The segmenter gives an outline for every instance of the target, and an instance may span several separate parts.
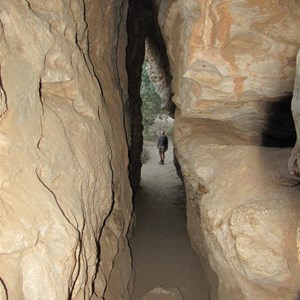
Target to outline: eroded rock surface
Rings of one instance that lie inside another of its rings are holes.
[[[176,106],[174,137],[176,156],[181,168],[188,197],[188,227],[193,246],[206,265],[207,273],[211,280],[211,299],[296,299],[300,284],[299,249],[299,229],[297,249],[297,231],[300,214],[299,200],[300,192],[298,183],[290,177],[287,168],[288,159],[292,148],[272,148],[277,147],[293,147],[296,136],[290,106],[294,85],[296,57],[300,44],[299,24],[300,8],[298,1],[201,1],[197,0],[177,1],[157,1],[158,17],[167,46],[171,69],[173,100]]]
[[[123,47],[122,42],[116,47],[117,40],[127,38],[118,26],[125,28],[123,1],[100,1],[89,0],[29,1],[5,0],[0,2],[0,153],[1,157],[0,178],[0,295],[13,299],[100,299],[128,299],[131,274],[130,257],[126,236],[131,213],[131,192],[127,171],[128,159],[122,108],[122,85],[126,83],[124,75],[125,60],[104,52],[110,47],[117,51]],[[102,15],[119,25],[101,24],[101,47],[96,48],[87,28],[99,24]],[[105,72],[110,67],[110,79],[104,82],[101,70]]]
[[[202,259],[207,262],[218,277],[218,295],[213,295],[217,299],[295,299],[300,280],[299,263],[297,257],[297,249],[295,243],[299,218],[300,205],[299,201],[300,189],[297,182],[289,179],[286,164],[291,149],[264,148],[256,146],[229,146],[213,144],[203,145],[195,136],[191,136],[177,143],[177,157],[181,165],[187,194],[187,201],[188,228],[193,247]],[[207,270],[213,284],[214,274]]]
[[[273,145],[282,143],[283,135],[292,135],[289,128],[291,119],[286,116],[275,116],[283,119],[275,124],[272,114],[281,105],[289,104],[292,95],[295,72],[295,60],[299,47],[299,4],[295,1],[274,2],[264,1],[227,1],[217,2],[192,0],[188,1],[160,1],[156,0],[159,11],[158,17],[167,45],[173,79],[173,100],[184,117],[194,119],[206,119],[225,122],[233,125],[232,136],[239,135],[244,139],[244,143]],[[277,130],[270,128],[270,123],[275,126]]]
[[[0,297],[11,299],[128,299],[131,282],[130,256],[126,237],[131,211],[131,191],[128,178],[128,142],[132,184],[138,186],[142,137],[139,88],[145,36],[159,45],[156,13],[167,47],[171,70],[173,99],[177,107],[174,138],[177,159],[180,164],[188,198],[188,226],[193,246],[205,264],[211,283],[211,299],[295,299],[300,285],[299,186],[287,173],[287,161],[292,148],[271,148],[295,145],[295,132],[290,106],[293,91],[293,114],[298,132],[298,79],[294,82],[297,54],[300,43],[300,5],[298,1],[245,1],[155,0],[157,12],[150,0],[140,1],[130,0],[128,29],[130,33],[127,46],[126,26],[127,1],[64,0],[3,0],[0,4],[0,153]],[[125,71],[125,49],[128,55],[126,68],[130,75],[128,95]],[[299,143],[291,158],[298,158]],[[299,169],[299,162],[294,159],[291,165]]]
[[[297,133],[298,139],[292,152],[289,162],[289,169],[290,173],[296,180],[300,181],[300,139],[299,141],[300,133],[300,50],[297,56],[296,74],[294,86],[294,90],[292,102],[292,110],[296,129]]]

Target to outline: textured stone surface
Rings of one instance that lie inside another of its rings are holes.
[[[161,47],[154,9],[150,1],[129,0],[128,47],[125,33],[127,0],[79,0],[3,0],[0,4],[0,234],[0,297],[4,299],[128,299],[131,282],[130,255],[126,237],[131,211],[131,191],[128,179],[128,142],[132,183],[138,186],[142,137],[139,88],[145,36]],[[265,148],[261,146],[294,146],[294,132],[289,105],[294,90],[293,113],[298,133],[298,78],[294,86],[296,58],[300,43],[300,10],[298,1],[244,1],[156,0],[158,19],[166,42],[172,76],[173,99],[177,106],[175,134],[176,155],[181,168],[188,197],[188,226],[193,245],[205,265],[212,284],[210,299],[295,299],[300,284],[299,187],[288,175],[286,166],[291,149]],[[128,53],[126,66],[130,75],[128,95],[125,71],[125,49]],[[291,160],[293,168],[299,149],[297,143]]]
[[[300,181],[300,53],[299,51],[297,57],[296,74],[294,86],[294,90],[292,102],[292,110],[298,139],[292,152],[289,162],[289,170],[291,175],[296,179]]]
[[[97,50],[86,28],[93,25],[101,15],[116,22],[124,28],[126,20],[122,19],[123,1],[42,1],[32,0],[28,1],[6,0],[0,2],[0,63],[1,67],[0,96],[0,217],[0,298],[19,299],[85,299],[90,298],[129,299],[128,285],[131,277],[130,256],[126,237],[131,211],[131,193],[127,170],[128,161],[122,107],[122,85],[126,85],[124,74],[125,60],[104,52],[109,46],[118,52],[117,41],[124,32],[118,31],[116,26],[106,23],[101,28],[101,46]],[[109,67],[111,79],[104,81],[101,70],[105,72]],[[96,61],[101,59],[101,65]]]
[[[188,227],[192,243],[206,268],[212,285],[210,299],[295,299],[300,285],[299,250],[299,228],[297,234],[300,212],[299,202],[300,194],[298,183],[290,177],[286,166],[292,148],[267,148],[262,146],[282,147],[295,145],[295,132],[290,106],[294,85],[296,58],[300,43],[299,21],[300,9],[298,1],[201,1],[197,0],[177,1],[157,1],[158,17],[167,46],[172,82],[173,101],[176,105],[174,140],[176,157],[180,165],[188,198]],[[294,118],[297,124],[297,115],[294,102]],[[294,101],[298,91],[294,91]]]
[[[173,79],[173,100],[181,111],[182,115],[188,118],[198,118],[214,120],[230,123],[237,132],[232,132],[232,136],[241,133],[244,140],[255,144],[268,143],[263,139],[277,139],[279,134],[288,134],[286,120],[278,120],[284,116],[277,116],[277,128],[269,131],[271,112],[277,107],[276,103],[289,104],[293,87],[295,71],[295,57],[299,48],[300,34],[298,30],[300,10],[298,1],[275,1],[271,3],[267,1],[204,1],[193,0],[183,1],[162,1],[156,0],[159,10],[158,18],[166,41]],[[266,131],[267,135],[262,135],[262,131]]]
[[[203,145],[196,136],[192,135],[182,140],[177,142],[177,157],[181,165],[187,194],[188,231],[194,248],[201,258],[208,263],[218,277],[218,295],[213,296],[218,299],[295,299],[300,281],[300,272],[295,241],[300,214],[300,189],[295,180],[289,179],[286,164],[290,150],[285,150],[252,146],[229,146],[213,144]],[[210,273],[213,284],[213,275]]]

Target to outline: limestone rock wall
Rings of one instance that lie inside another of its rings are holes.
[[[300,219],[300,192],[298,182],[289,176],[287,165],[295,139],[295,130],[290,106],[294,85],[296,57],[300,44],[300,6],[298,1],[206,1],[192,0],[164,1],[156,0],[159,22],[167,45],[172,81],[173,100],[176,105],[174,137],[175,153],[183,175],[187,197],[188,228],[193,247],[199,255],[211,280],[210,299],[296,299],[300,285],[299,232],[297,241],[297,230]],[[294,117],[297,124],[297,114],[294,103]]]
[[[292,152],[289,161],[289,170],[291,175],[296,179],[300,181],[300,139],[299,141],[300,133],[300,51],[299,51],[297,56],[296,77],[295,76],[294,90],[292,102],[292,110],[298,139]]]
[[[0,299],[129,299],[131,273],[130,256],[126,235],[131,214],[131,192],[128,176],[128,159],[123,104],[124,88],[127,84],[125,74],[125,57],[116,55],[124,50],[126,15],[126,1],[67,0],[31,1],[5,0],[0,2],[0,154]]]

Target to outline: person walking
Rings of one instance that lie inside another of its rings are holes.
[[[165,155],[165,153],[168,149],[168,139],[166,135],[165,136],[165,131],[162,130],[161,133],[160,137],[158,139],[157,147],[159,152],[160,160],[159,164],[164,165]]]

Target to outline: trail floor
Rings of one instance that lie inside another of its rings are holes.
[[[157,287],[178,288],[185,300],[207,300],[206,283],[204,279],[198,258],[190,246],[190,242],[187,234],[186,227],[185,195],[181,181],[178,177],[173,162],[173,150],[171,144],[166,155],[165,165],[158,165],[159,158],[155,142],[145,142],[144,147],[149,150],[150,157],[148,161],[143,165],[141,187],[136,193],[135,200],[136,225],[134,230],[133,237],[130,242],[132,251],[133,260],[133,264],[135,271],[135,285],[132,300],[141,300],[144,294]]]

